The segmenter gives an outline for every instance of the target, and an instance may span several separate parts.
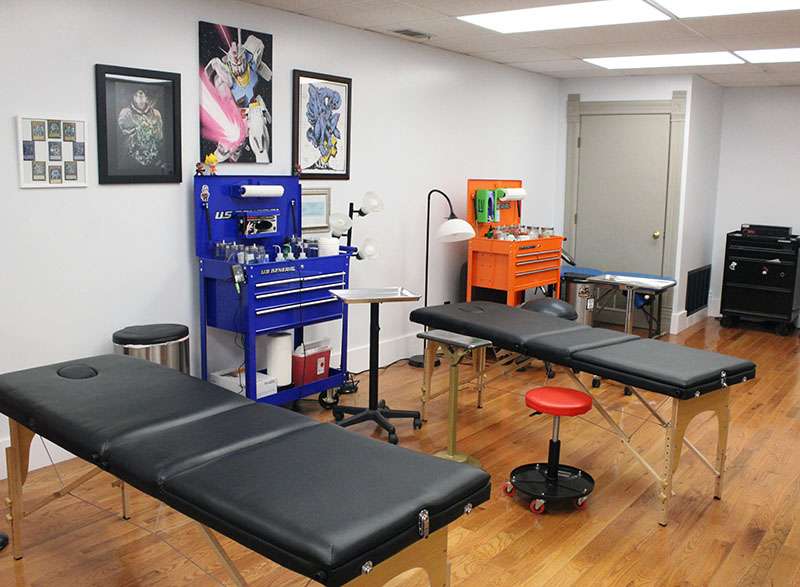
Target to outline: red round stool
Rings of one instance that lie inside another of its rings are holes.
[[[582,508],[594,487],[594,480],[589,474],[577,468],[559,463],[560,451],[559,429],[561,416],[578,416],[592,409],[592,398],[587,394],[573,389],[556,387],[540,387],[527,392],[525,397],[526,405],[537,413],[553,415],[553,430],[549,445],[548,462],[527,464],[516,468],[512,471],[509,482],[504,485],[504,490],[507,495],[514,495],[517,490],[531,497],[530,509],[535,513],[544,513],[546,502],[556,502],[573,501],[577,507]]]

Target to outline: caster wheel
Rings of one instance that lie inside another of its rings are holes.
[[[725,328],[730,328],[736,326],[738,322],[738,318],[733,316],[727,315],[723,315],[720,320],[721,326]]]
[[[591,387],[594,388],[599,388],[601,384],[601,379],[599,378],[593,378],[591,383]]]
[[[787,336],[793,332],[794,328],[793,323],[783,322],[776,325],[775,330],[776,334],[783,336]]]
[[[575,504],[578,509],[586,509],[586,508],[588,504],[588,497],[580,497],[576,499]]]
[[[510,481],[508,481],[503,484],[503,490],[504,494],[510,497],[513,497],[516,493],[516,489]]]
[[[388,438],[389,443],[396,445],[398,444],[398,437],[396,433],[389,433]]]
[[[333,414],[335,421],[339,422],[340,421],[344,418],[344,414],[343,413],[339,411],[334,409]]]
[[[318,399],[320,406],[325,409],[331,409],[339,403],[340,396],[338,391],[334,390],[329,390],[319,394]]]
[[[548,379],[552,379],[556,376],[554,371],[551,369],[547,369],[546,371],[546,375]]]
[[[418,418],[414,418],[413,423],[413,429],[416,430],[420,430],[422,427],[422,420]]]
[[[545,514],[545,501],[540,499],[536,499],[531,502],[529,507],[532,512],[538,515]]]
[[[388,405],[386,404],[385,400],[380,400],[378,404],[378,408],[381,409],[389,409]]]

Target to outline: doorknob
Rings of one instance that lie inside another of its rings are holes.
[[[652,237],[655,241],[656,240],[660,238],[662,234],[661,231],[657,230],[652,233]]]

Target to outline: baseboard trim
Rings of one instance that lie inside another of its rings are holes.
[[[672,334],[677,334],[686,329],[708,318],[708,309],[704,308],[689,316],[688,317],[685,310],[677,313],[673,313],[669,331]]]

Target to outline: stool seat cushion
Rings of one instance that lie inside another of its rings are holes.
[[[542,413],[557,416],[574,416],[586,413],[592,408],[592,399],[589,395],[574,389],[557,387],[541,387],[527,391],[525,399],[528,407]]]
[[[121,345],[149,345],[162,344],[177,341],[189,335],[189,330],[187,326],[179,324],[151,324],[147,325],[140,325],[130,326],[114,332],[112,339],[114,343]]]

